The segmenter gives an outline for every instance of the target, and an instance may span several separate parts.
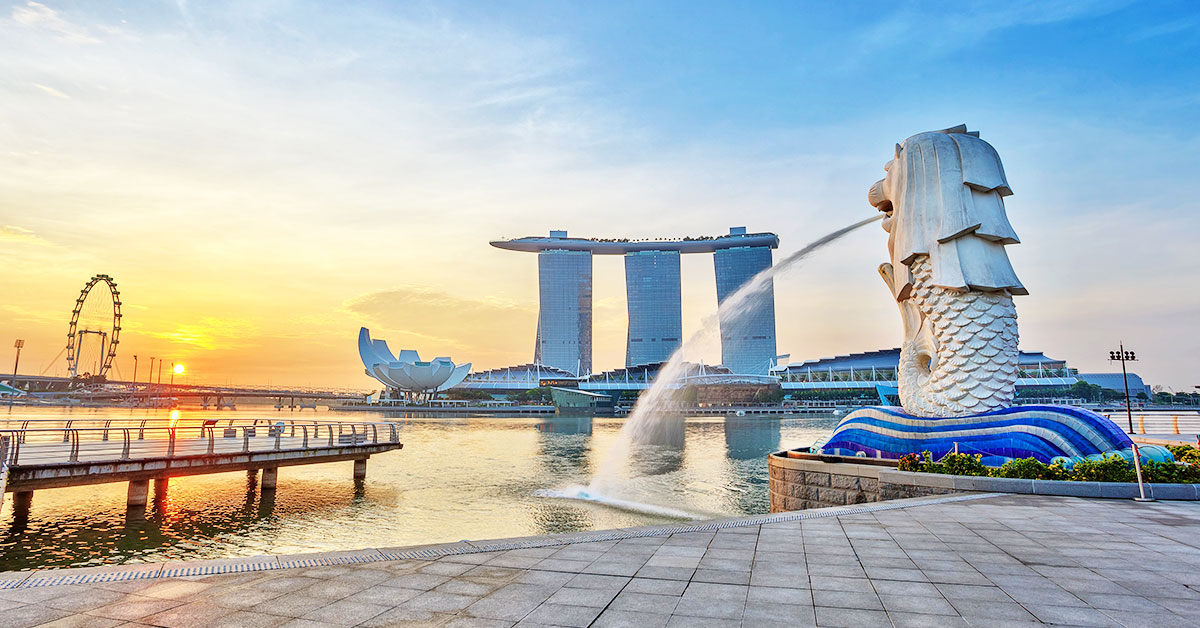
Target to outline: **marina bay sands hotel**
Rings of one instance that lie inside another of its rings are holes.
[[[745,227],[733,227],[728,235],[670,240],[589,239],[568,237],[567,231],[550,231],[548,238],[539,236],[491,242],[496,248],[538,253],[540,307],[534,361],[580,376],[592,373],[592,255],[624,255],[628,314],[626,367],[667,361],[682,342],[680,255],[687,253],[713,253],[718,304],[761,271],[772,266],[772,249],[778,248],[778,237],[772,233],[746,233]],[[737,374],[767,374],[777,355],[773,286],[750,304],[747,312],[734,321],[721,321],[722,365]]]

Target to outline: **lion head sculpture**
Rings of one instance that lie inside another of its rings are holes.
[[[1016,295],[1028,294],[1014,272],[1004,247],[1019,241],[1006,216],[1003,197],[1011,194],[999,156],[992,146],[961,125],[950,129],[917,134],[896,145],[894,159],[885,166],[886,177],[872,186],[868,195],[870,203],[887,214],[883,226],[889,233],[889,252],[896,277],[892,287],[896,300],[909,299],[913,278],[906,269],[918,255],[929,255],[933,285],[959,290],[1004,291]]]

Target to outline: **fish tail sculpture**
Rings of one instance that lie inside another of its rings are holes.
[[[898,385],[901,404],[910,413],[921,416],[957,416],[980,413],[1009,406],[1014,398],[1017,378],[1018,336],[1016,314],[1012,296],[1005,292],[987,292],[951,289],[934,284],[928,256],[920,255],[909,267],[912,277],[911,297],[899,303],[905,332],[899,362]],[[892,264],[883,264],[879,270],[888,286],[893,287],[894,275]]]

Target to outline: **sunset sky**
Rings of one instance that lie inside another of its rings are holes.
[[[89,276],[107,272],[118,282],[125,306],[117,376],[130,377],[133,353],[187,363],[191,382],[379,387],[362,373],[354,342],[360,325],[400,347],[489,368],[531,361],[537,313],[537,257],[493,248],[487,241],[567,229],[573,236],[632,237],[719,235],[736,225],[780,234],[779,257],[832,230],[873,214],[865,196],[898,142],[915,133],[966,123],[999,150],[1015,195],[1006,200],[1010,219],[1023,242],[1008,251],[1030,295],[1017,299],[1023,350],[1043,351],[1087,372],[1120,370],[1104,359],[1120,340],[1139,354],[1133,369],[1151,383],[1184,390],[1200,384],[1200,176],[1200,5],[1194,2],[946,2],[905,9],[901,3],[515,2],[19,2],[0,5],[0,358],[23,337],[22,373],[66,373],[61,351],[73,302]],[[885,233],[874,224],[833,245],[776,283],[779,349],[794,361],[900,345],[899,313],[874,268],[887,257]],[[595,259],[595,368],[623,366],[626,320],[621,258]],[[682,264],[685,335],[716,307],[712,256],[692,255]]]

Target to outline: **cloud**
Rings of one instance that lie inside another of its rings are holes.
[[[70,100],[70,96],[59,90],[42,84],[34,83],[33,86],[38,89],[58,98],[66,100]]]
[[[12,225],[2,225],[0,228],[0,242],[21,243],[42,246],[51,246],[51,243],[30,230],[20,227]]]
[[[182,323],[171,329],[154,330],[135,325],[127,327],[129,332],[164,340],[196,349],[211,350],[226,350],[254,344],[260,335],[260,331],[256,325],[244,320],[209,317],[205,317],[196,322]]]
[[[54,34],[57,39],[73,43],[84,44],[94,44],[102,41],[89,34],[87,29],[67,21],[56,11],[42,4],[30,1],[23,6],[14,6],[10,17],[16,23],[31,29],[46,31]]]
[[[536,324],[536,311],[534,307],[492,297],[468,298],[421,286],[402,286],[392,289],[363,295],[346,302],[345,309],[366,326],[372,327],[375,336],[388,339],[394,349],[415,348],[429,355],[444,355],[452,350],[461,355],[451,356],[458,360],[493,363],[497,366],[512,363],[513,356],[531,354]]]
[[[843,49],[854,53],[846,57],[856,63],[870,63],[878,61],[884,50],[903,49],[906,64],[916,58],[935,58],[978,43],[994,32],[1015,27],[1041,25],[1095,18],[1127,6],[1133,0],[1090,0],[1072,1],[1012,0],[991,6],[955,2],[938,8],[924,5],[919,9],[905,6],[870,23],[854,38],[856,43]]]

